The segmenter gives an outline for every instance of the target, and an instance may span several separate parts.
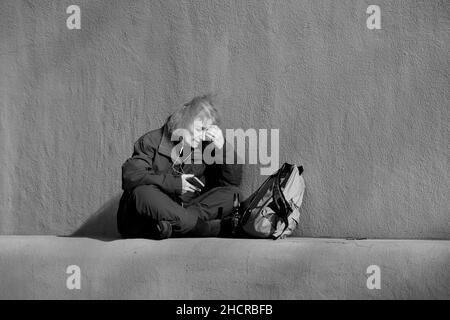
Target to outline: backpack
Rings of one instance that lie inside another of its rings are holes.
[[[302,175],[303,171],[303,167],[284,163],[279,170],[267,178],[261,186],[252,195],[242,202],[241,207],[243,211],[240,221],[241,228],[248,236],[260,238],[282,239],[290,235],[295,230],[299,223],[300,213],[299,209],[301,205],[305,188],[305,183]]]

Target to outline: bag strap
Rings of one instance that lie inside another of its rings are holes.
[[[283,231],[277,236],[271,238],[274,240],[278,239],[286,230],[289,226],[288,216],[293,210],[291,206],[285,197],[281,189],[282,186],[281,179],[283,175],[286,178],[283,182],[284,187],[288,178],[286,175],[290,176],[295,166],[285,163],[280,170],[280,174],[278,175],[274,185],[273,200],[275,205],[277,206],[278,210],[274,210],[277,215],[281,218],[285,225]]]
[[[291,206],[285,197],[282,191],[282,184],[281,180],[283,175],[285,179],[284,182],[284,186],[287,178],[292,173],[294,166],[285,163],[280,170],[279,174],[277,176],[274,184],[273,193],[273,200],[276,206],[281,214],[277,214],[282,217],[288,215],[288,211],[292,211]]]
[[[268,188],[269,185],[270,187],[269,181],[270,183],[273,179],[276,173],[270,175],[262,184],[250,197],[250,202],[246,207],[243,214],[242,215],[240,220],[240,224],[245,224],[250,216],[250,210],[252,209],[254,205],[258,203],[265,194],[265,193],[264,189]],[[248,199],[244,201],[245,203]]]

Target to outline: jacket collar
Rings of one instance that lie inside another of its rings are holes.
[[[174,162],[179,162],[179,157],[177,157],[180,153],[182,148],[183,148],[183,144],[178,141],[172,141],[169,134],[167,124],[162,128],[162,132],[163,131],[160,143],[158,147],[158,153],[168,157],[169,158]],[[177,160],[173,161],[172,156],[172,150],[174,150],[174,155],[175,155]],[[202,142],[202,150],[203,150],[205,146]],[[191,151],[192,153],[193,151],[194,150],[189,147],[188,147]],[[188,151],[183,151],[186,152]]]
[[[171,154],[174,147],[178,145],[176,141],[171,141],[168,130],[167,123],[162,129],[163,132],[162,135],[160,143],[158,147],[158,152],[163,155],[168,157],[171,158]]]

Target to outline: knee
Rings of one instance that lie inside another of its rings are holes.
[[[216,207],[222,207],[222,216],[226,216],[230,214],[233,208],[233,202],[235,193],[239,194],[239,201],[242,202],[243,200],[243,194],[239,188],[235,186],[220,186],[222,187],[217,187],[213,189],[212,193],[210,196],[214,198],[214,202]]]
[[[134,203],[136,210],[140,213],[148,213],[151,211],[157,210],[160,205],[160,200],[162,192],[157,186],[151,185],[142,185],[137,187],[132,191],[131,198]]]
[[[153,185],[142,185],[134,189],[131,196],[135,210],[138,215],[151,217],[152,219],[160,221],[163,220],[176,221],[180,219],[180,216],[184,216],[184,209],[167,194],[157,186]]]
[[[141,186],[137,186],[132,192],[133,197],[136,198],[142,199],[147,198],[152,195],[157,193],[162,192],[157,186],[153,185],[139,185]]]
[[[220,187],[216,187],[214,190],[219,193],[223,195],[224,198],[229,200],[229,198],[232,204],[232,200],[235,193],[239,194],[239,198],[242,203],[243,197],[244,196],[243,194],[239,187],[235,186],[222,186]]]
[[[228,193],[232,194],[237,193],[241,193],[240,188],[236,186],[231,186],[232,185],[228,186],[220,186],[213,189],[216,190],[222,193]]]

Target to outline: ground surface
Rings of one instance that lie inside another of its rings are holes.
[[[357,240],[294,238],[277,241],[205,238],[175,239],[156,241],[142,239],[105,241],[83,238],[68,238],[52,236],[0,236],[0,298],[43,299],[171,299],[175,298],[194,299],[362,299],[450,298],[450,241],[404,240]],[[68,290],[65,282],[69,276],[66,272],[68,265],[79,265],[81,273],[81,290]],[[369,265],[379,265],[381,289],[369,290],[366,285],[368,275],[366,271]]]

